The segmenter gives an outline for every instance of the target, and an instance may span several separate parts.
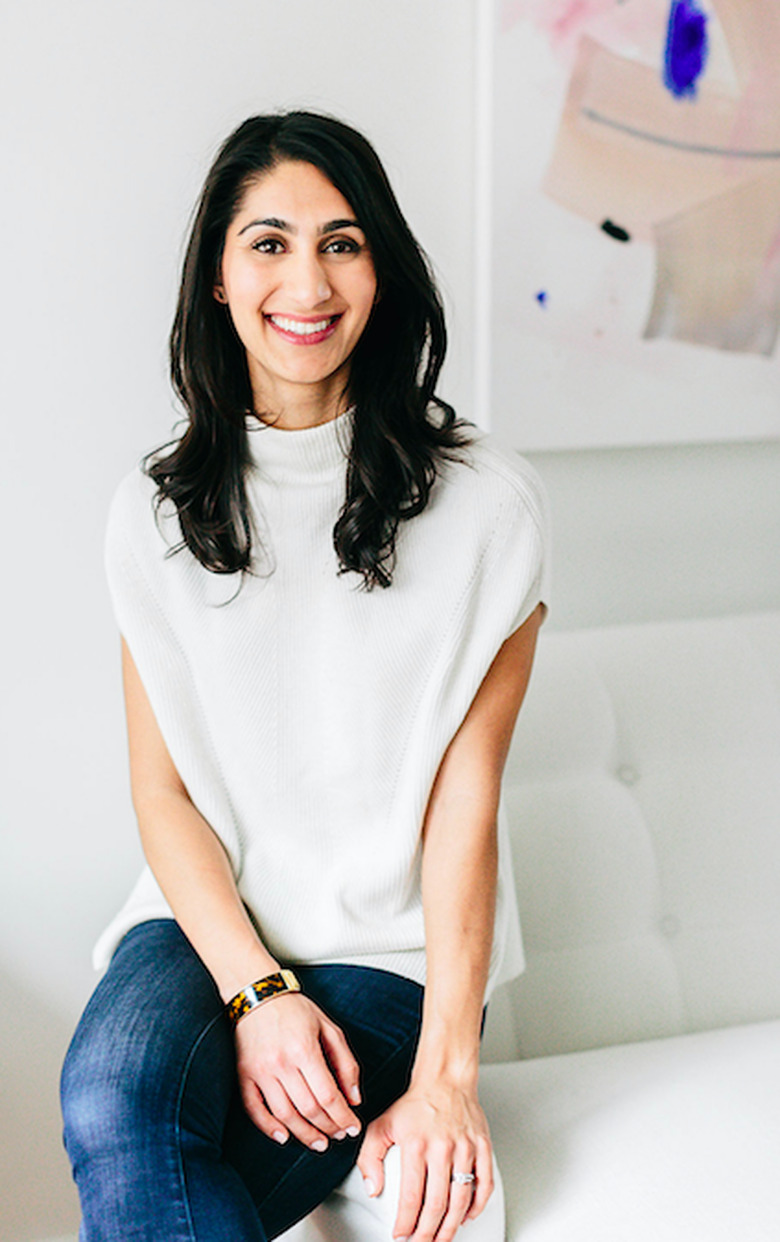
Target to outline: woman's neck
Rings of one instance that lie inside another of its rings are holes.
[[[283,430],[300,430],[317,426],[333,420],[346,411],[350,404],[346,389],[345,376],[335,374],[318,384],[290,383],[261,386],[253,382],[254,414],[259,420]]]

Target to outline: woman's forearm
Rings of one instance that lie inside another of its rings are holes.
[[[422,879],[427,951],[427,976],[422,1027],[412,1082],[442,1077],[464,1086],[476,1086],[481,1019],[492,945],[496,895],[497,853],[494,799],[488,789],[482,796],[475,788],[464,790],[434,791],[429,808],[424,837]]]
[[[541,604],[499,649],[464,720],[445,752],[432,788],[423,825],[422,887],[426,934],[427,974],[423,1022],[413,1081],[422,1076],[455,1079],[475,1087],[478,1069],[480,1027],[493,940],[498,863],[497,818],[503,770],[518,712],[528,683],[542,611]]]
[[[144,852],[153,873],[183,931],[213,977],[226,1002],[250,982],[278,969],[278,964],[259,939],[240,898],[227,854],[212,828],[196,808],[172,760],[129,647],[123,637],[121,644],[123,678],[127,717],[131,790]]]
[[[227,854],[217,836],[185,793],[172,789],[160,789],[135,801],[141,839],[147,860],[180,926],[214,978],[222,997],[227,1001],[248,983],[279,969],[279,964],[262,943],[240,898]]]
[[[458,777],[459,757],[448,751],[429,800],[423,832],[422,886],[426,933],[427,973],[420,1038],[408,1090],[368,1127],[358,1164],[373,1193],[381,1193],[384,1185],[383,1159],[393,1144],[401,1146],[401,1184],[399,1209],[393,1230],[393,1237],[434,1237],[451,1237],[462,1221],[480,1215],[493,1190],[492,1149],[487,1121],[478,1099],[479,1032],[493,936],[497,854],[493,799],[467,776],[465,785]]]

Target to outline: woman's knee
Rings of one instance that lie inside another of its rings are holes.
[[[221,1004],[209,977],[173,923],[160,922],[135,928],[123,942],[83,1014],[65,1058],[61,1078],[61,1096],[66,1145],[72,1159],[117,1148],[125,1150],[150,1128],[178,1123],[189,1079],[198,1073],[199,1050],[212,1061],[206,1083],[210,1090],[229,1090],[232,1048],[228,1033],[220,1030]]]
[[[109,1037],[102,1039],[99,1032],[85,1032],[80,1026],[69,1048],[62,1069],[60,1088],[65,1144],[74,1166],[90,1156],[105,1156],[111,1149],[131,1143],[139,1128],[143,1129],[143,1114],[151,1111],[154,1093],[134,1066],[119,1063],[112,1055],[113,1042]]]

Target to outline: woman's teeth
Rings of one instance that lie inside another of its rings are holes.
[[[311,335],[326,330],[338,316],[329,317],[315,322],[304,322],[292,320],[281,316],[272,315],[268,316],[274,324],[285,331],[304,336]]]

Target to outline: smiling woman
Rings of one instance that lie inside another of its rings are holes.
[[[109,516],[105,563],[121,637],[133,801],[148,867],[96,947],[96,963],[108,967],[74,1034],[61,1077],[66,1136],[89,1241],[152,1238],[175,1242],[266,1242],[312,1211],[358,1164],[383,1237],[449,1242],[466,1219],[472,1242],[500,1242],[505,1232],[488,1128],[476,1091],[480,1034],[487,997],[523,966],[506,847],[497,825],[502,771],[544,609],[545,501],[534,471],[434,395],[447,341],[441,305],[427,262],[399,209],[375,152],[360,134],[332,118],[299,112],[250,119],[228,138],[209,173],[189,240],[170,346],[172,380],[188,417],[181,438],[150,455],[118,485]],[[392,1148],[401,1183],[388,1220],[384,1161]]]
[[[441,462],[466,442],[465,425],[435,392],[446,348],[446,330],[441,302],[425,256],[408,227],[374,149],[357,131],[329,117],[304,112],[248,119],[223,145],[206,180],[188,245],[170,345],[172,382],[188,413],[189,425],[178,444],[149,464],[149,475],[158,484],[158,502],[169,498],[177,508],[183,541],[201,563],[216,573],[249,572],[259,539],[246,498],[245,473],[248,466],[247,413],[267,424],[303,429],[330,420],[352,406],[363,413],[355,422],[347,471],[346,499],[333,530],[340,568],[361,574],[367,587],[390,585],[398,525],[424,509]],[[354,297],[362,303],[372,285],[371,305],[361,333],[353,333],[356,309],[351,305],[347,324],[312,352],[312,384],[305,376],[272,393],[269,373],[259,404],[255,386],[262,381],[260,338],[270,340],[272,331],[257,303],[256,272],[277,266],[322,287],[302,291],[309,314],[292,313],[302,290],[284,292],[284,304],[268,302],[267,313],[283,312],[288,324],[315,316],[316,325],[334,305],[319,306],[335,264],[357,274]],[[301,195],[303,177],[328,204],[315,219]],[[312,229],[342,225],[313,252],[313,239],[291,231],[306,224]],[[248,255],[234,292],[228,281],[233,247]],[[264,206],[244,210],[255,193],[262,195]],[[285,196],[266,200],[270,182]],[[352,350],[339,348],[349,330]]]

